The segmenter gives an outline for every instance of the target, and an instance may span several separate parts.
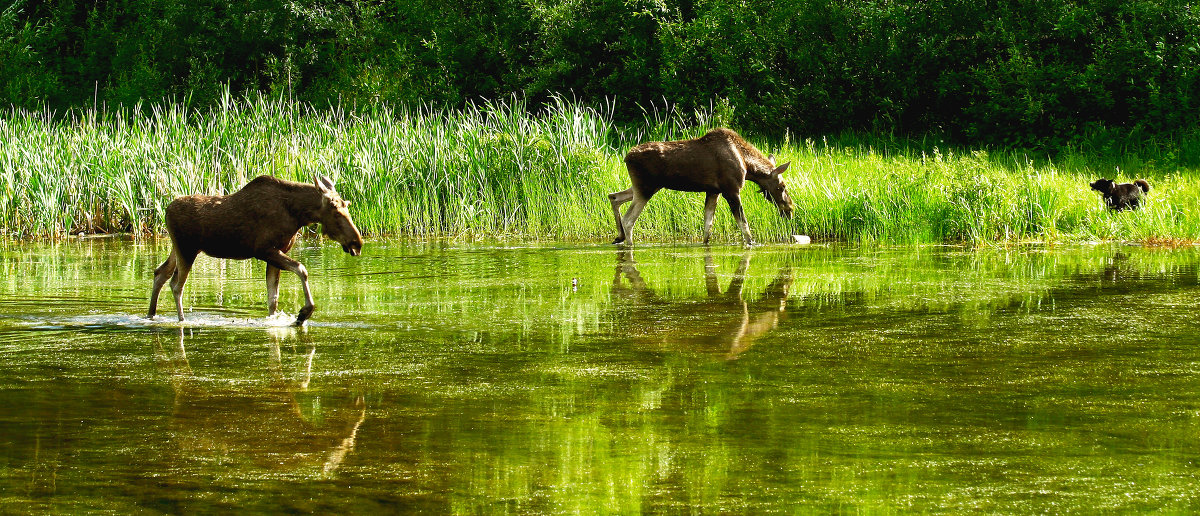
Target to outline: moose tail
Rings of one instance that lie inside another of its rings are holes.
[[[1150,185],[1146,180],[1142,179],[1138,179],[1134,181],[1134,184],[1141,188],[1144,192],[1148,193],[1150,190]]]

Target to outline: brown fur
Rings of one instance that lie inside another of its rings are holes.
[[[304,266],[287,255],[299,230],[309,224],[322,223],[323,233],[341,244],[348,254],[359,255],[362,245],[362,239],[347,210],[348,203],[340,198],[331,181],[322,176],[312,184],[298,183],[260,175],[238,191],[228,196],[191,195],[174,199],[166,209],[165,222],[172,241],[172,254],[156,269],[148,316],[152,318],[156,312],[158,294],[169,277],[180,321],[184,321],[181,297],[183,287],[196,256],[201,252],[217,258],[238,259],[256,258],[267,263],[268,314],[274,314],[277,307],[278,283],[281,270],[291,271],[300,277],[306,301],[295,322],[300,325],[310,316],[314,308]]]
[[[740,191],[747,179],[759,185],[765,197],[774,203],[783,217],[790,217],[793,207],[780,174],[788,168],[789,162],[776,168],[773,157],[764,155],[734,131],[719,127],[696,139],[675,141],[642,143],[630,150],[624,160],[633,187],[609,195],[618,232],[614,243],[633,243],[632,230],[646,203],[658,191],[664,189],[706,193],[704,220],[706,245],[710,241],[712,221],[718,195],[725,198],[741,230],[745,243],[752,246],[753,239],[741,205]],[[620,206],[627,202],[633,202],[623,216],[620,211]]]

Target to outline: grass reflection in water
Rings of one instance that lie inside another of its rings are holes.
[[[370,253],[353,261],[333,246],[309,246],[296,250],[310,269],[320,316],[305,329],[274,328],[262,315],[261,267],[202,259],[186,302],[193,325],[140,319],[158,250],[116,241],[0,247],[0,501],[3,511],[392,511],[561,513],[566,512],[953,511],[1196,510],[1195,479],[1200,437],[1200,335],[1192,319],[1200,292],[1197,250],[1118,247],[963,249],[950,248],[734,247],[479,246],[370,242]],[[294,301],[298,288],[284,280],[284,300]]]

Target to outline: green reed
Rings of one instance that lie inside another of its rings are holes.
[[[607,240],[616,232],[606,194],[629,186],[622,159],[628,148],[644,140],[694,137],[721,123],[729,106],[683,114],[672,108],[646,110],[644,124],[614,124],[611,106],[591,106],[559,97],[534,110],[518,97],[452,109],[429,107],[323,108],[260,96],[237,98],[227,94],[220,106],[206,112],[191,111],[179,103],[124,109],[87,109],[63,113],[8,111],[0,114],[0,226],[7,237],[52,237],[83,232],[161,233],[163,208],[177,195],[230,193],[260,173],[309,182],[316,173],[334,177],[360,228],[367,234],[431,237]],[[959,150],[939,145],[908,147],[877,141],[761,141],[747,134],[762,149],[793,163],[786,176],[797,209],[792,220],[781,219],[751,184],[744,191],[747,215],[759,241],[787,241],[793,233],[821,239],[894,242],[969,242],[1128,240],[1189,241],[1200,239],[1200,188],[1194,185],[1195,170],[1148,161],[1124,159],[1125,170],[1079,151],[1036,161],[1017,153]],[[656,196],[638,223],[636,235],[640,240],[696,241],[701,233],[702,195],[665,191]],[[1129,181],[1135,176],[1149,178],[1154,187],[1142,211],[1110,214],[1086,184],[1100,175]],[[740,238],[725,206],[718,211],[715,237],[733,243]]]

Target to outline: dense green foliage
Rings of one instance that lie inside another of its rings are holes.
[[[637,125],[615,124],[610,107],[599,109],[557,97],[535,114],[521,101],[493,102],[459,109],[431,108],[351,112],[262,97],[239,99],[227,95],[213,110],[195,114],[180,103],[156,107],[147,113],[80,110],[65,118],[39,112],[13,111],[0,118],[0,226],[9,237],[101,231],[160,232],[164,206],[178,195],[230,193],[261,173],[310,182],[317,172],[336,178],[360,228],[368,234],[609,240],[616,231],[606,194],[629,186],[622,158],[628,148],[641,141],[693,137],[726,120],[714,112],[659,111]],[[792,164],[785,176],[797,208],[792,220],[781,219],[751,184],[743,192],[748,218],[760,241],[784,241],[801,232],[819,239],[901,242],[973,242],[1200,239],[1200,187],[1193,170],[1179,167],[1170,154],[1126,152],[1110,155],[1066,152],[1052,161],[1010,152],[960,149],[938,141],[766,140],[747,134],[754,143]],[[703,195],[663,191],[652,200],[634,233],[638,240],[699,240]],[[1146,177],[1154,187],[1144,208],[1132,213],[1110,213],[1086,183],[1101,175],[1124,181]],[[738,241],[729,212],[722,205],[716,223],[718,241]]]
[[[382,101],[460,107],[470,100],[500,98],[518,92],[537,103],[559,92],[593,103],[615,98],[617,120],[638,119],[642,108],[665,101],[687,111],[714,105],[731,112],[734,124],[766,134],[816,136],[850,130],[910,134],[938,133],[971,143],[1055,147],[1086,135],[1092,142],[1116,135],[1123,141],[1146,134],[1195,136],[1200,128],[1200,8],[1168,0],[1058,2],[834,0],[602,0],[593,2],[532,0],[398,1],[333,0],[221,2],[206,0],[125,0],[106,2],[12,0],[0,12],[0,103],[26,108],[153,104],[169,99],[203,109],[219,103],[225,84],[235,91],[281,94],[316,105],[371,106]]]

